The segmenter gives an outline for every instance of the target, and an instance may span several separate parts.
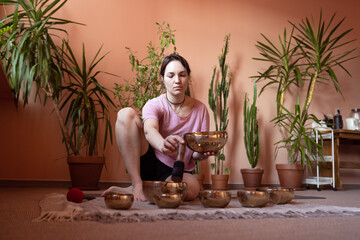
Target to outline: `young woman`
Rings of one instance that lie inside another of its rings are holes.
[[[160,78],[165,88],[166,92],[158,97],[148,101],[143,108],[142,117],[144,121],[141,121],[135,110],[131,108],[127,108],[121,109],[118,113],[116,125],[115,129],[117,142],[122,158],[123,158],[132,182],[132,190],[135,200],[140,201],[146,201],[145,197],[143,193],[142,181],[149,180],[153,181],[158,180],[165,181],[170,181],[173,166],[177,156],[178,144],[185,144],[183,137],[186,132],[209,131],[209,115],[205,105],[199,101],[191,97],[184,95],[188,85],[191,71],[187,62],[184,58],[176,54],[172,54],[164,58],[160,71]],[[201,154],[186,148],[184,159],[185,166],[184,169],[183,181],[187,183],[188,188],[185,200],[191,200],[197,197],[200,189],[197,179],[191,173],[195,166],[194,159],[204,159],[216,153],[210,152]],[[112,191],[120,191],[115,187],[111,187],[102,194]]]

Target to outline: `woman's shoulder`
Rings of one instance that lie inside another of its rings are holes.
[[[145,106],[148,105],[148,106],[151,105],[156,105],[163,104],[164,98],[163,94],[162,94],[157,97],[151,99],[146,102]]]
[[[164,104],[163,100],[164,96],[162,95],[159,96],[154,98],[147,101],[142,110],[143,117],[144,116],[151,115],[157,112],[162,111],[163,107],[164,109]]]

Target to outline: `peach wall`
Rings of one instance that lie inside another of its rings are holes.
[[[225,148],[227,157],[226,165],[231,168],[230,183],[242,183],[239,168],[249,167],[243,143],[242,105],[245,92],[252,93],[252,85],[249,77],[265,67],[251,58],[259,56],[254,44],[261,39],[260,32],[275,40],[284,27],[289,27],[288,20],[297,22],[302,18],[312,16],[317,17],[321,7],[327,20],[336,11],[339,17],[346,17],[343,29],[353,27],[352,37],[360,40],[360,17],[358,13],[360,2],[353,0],[307,0],[299,1],[277,0],[226,0],[222,1],[214,0],[201,1],[185,0],[156,0],[150,1],[142,0],[108,0],[101,3],[94,1],[77,0],[68,2],[59,13],[60,17],[87,24],[84,26],[74,25],[68,28],[70,42],[79,56],[83,41],[90,57],[104,43],[104,52],[112,51],[98,68],[119,75],[120,80],[105,76],[102,80],[107,88],[112,88],[115,82],[133,78],[125,47],[130,47],[137,52],[139,57],[145,57],[146,44],[150,41],[157,41],[155,22],[168,22],[176,31],[177,49],[189,62],[192,69],[192,95],[207,104],[207,93],[213,68],[222,49],[224,36],[231,32],[230,49],[228,61],[234,77],[229,102],[230,107],[229,140]],[[0,100],[0,138],[1,158],[0,179],[53,180],[69,180],[65,148],[61,141],[61,132],[50,106],[43,107],[38,103],[32,103],[24,109],[20,107],[17,111],[10,101]],[[348,115],[351,108],[360,107],[360,77],[359,58],[346,65],[352,74],[352,79],[340,72],[340,84],[344,97],[336,93],[332,87],[318,87],[311,109],[319,118],[324,113],[332,113],[339,106],[344,116]],[[273,154],[274,150],[273,143],[280,139],[277,130],[270,121],[275,114],[274,91],[267,91],[258,100],[261,141],[261,152],[259,166],[266,168],[263,183],[278,183]],[[102,174],[101,181],[129,182],[129,178],[115,143],[106,149],[107,165]],[[347,183],[360,183],[360,171],[347,171],[342,171],[343,181]],[[208,175],[205,182],[209,182],[209,161],[204,161],[201,170]],[[285,163],[287,157],[281,152],[275,163]],[[351,154],[344,157],[360,159]],[[115,110],[111,120],[115,123]],[[360,46],[358,41],[352,46]]]

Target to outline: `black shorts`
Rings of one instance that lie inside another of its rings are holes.
[[[172,168],[166,165],[159,160],[157,158],[151,145],[149,145],[149,149],[148,150],[140,159],[140,174],[143,181],[165,181],[172,173]],[[184,172],[188,173],[192,173],[188,171],[184,171]]]

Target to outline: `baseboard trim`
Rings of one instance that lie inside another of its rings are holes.
[[[60,181],[44,180],[0,180],[0,187],[4,188],[6,187],[17,188],[15,187],[24,188],[40,188],[44,187],[57,188],[71,188],[72,184],[71,185],[71,181],[66,181],[58,180]],[[99,182],[99,188],[101,189],[105,189],[111,186],[127,187],[131,184],[126,182],[125,183],[119,182]]]
[[[21,188],[40,188],[44,187],[59,188],[71,188],[71,181],[66,181],[58,180],[60,181],[44,180],[0,180],[0,187],[3,188],[9,187],[14,188],[18,187]],[[111,186],[127,187],[132,184],[128,182],[99,182],[99,189],[105,189]],[[360,189],[360,184],[343,184],[343,189]],[[241,189],[244,187],[243,184],[228,184],[228,190]],[[263,186],[274,187],[278,187],[280,184],[263,184]],[[211,189],[211,184],[204,184],[204,189]]]

